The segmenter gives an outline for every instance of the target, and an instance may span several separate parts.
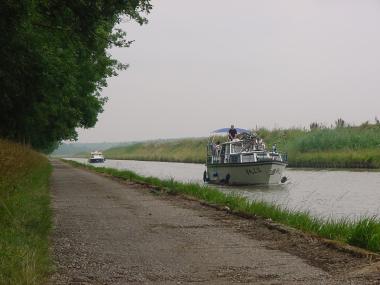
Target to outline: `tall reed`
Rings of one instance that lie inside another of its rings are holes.
[[[351,150],[353,151],[371,149],[380,149],[380,126],[376,125],[372,125],[371,127],[348,127],[332,129],[319,129],[305,133],[289,141],[285,146],[289,149],[293,149],[299,152],[330,151],[335,150]]]
[[[137,143],[129,146],[112,148],[104,152],[104,154],[107,158],[122,159],[147,160],[156,161],[188,162],[199,163],[205,162],[206,158],[206,151],[207,139],[201,138],[195,139],[183,139],[172,141],[161,141],[141,143]]]

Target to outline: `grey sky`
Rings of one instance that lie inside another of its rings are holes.
[[[149,24],[142,27],[131,23],[123,23],[122,27],[127,31],[129,39],[134,39],[135,43],[129,49],[115,49],[110,52],[122,62],[130,64],[130,68],[109,80],[109,87],[102,92],[109,100],[94,129],[79,131],[79,141],[86,142],[145,140],[145,139],[205,136],[213,129],[230,126],[231,122],[240,127],[252,128],[256,126],[277,127],[308,126],[312,120],[329,124],[339,117],[357,124],[380,115],[380,0],[247,0],[243,1],[207,0],[153,0],[154,7],[149,17]]]

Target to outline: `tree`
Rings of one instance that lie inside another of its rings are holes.
[[[106,78],[116,75],[117,71],[127,67],[112,58],[106,51],[112,46],[128,47],[131,42],[126,40],[126,33],[114,27],[125,17],[132,19],[143,25],[147,21],[142,15],[149,12],[152,7],[149,0],[69,1],[50,0],[22,1],[5,0],[0,2],[0,85],[0,137],[27,143],[38,149],[50,149],[62,140],[77,138],[76,127],[88,128],[94,126],[107,98],[101,96],[100,92],[106,85]]]

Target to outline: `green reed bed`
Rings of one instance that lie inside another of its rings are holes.
[[[296,137],[288,142],[287,147],[290,149],[295,149],[300,152],[324,151],[341,150],[353,150],[380,149],[380,125],[368,125],[364,127],[346,127],[331,129],[317,129],[312,131],[306,132],[302,135]]]
[[[273,144],[277,144],[278,150],[288,153],[289,166],[294,167],[339,168],[380,168],[380,125],[376,125],[364,124],[365,125],[354,127],[324,128],[320,128],[309,130],[295,128],[270,130],[263,128],[257,130],[258,135],[263,138],[269,150]],[[114,159],[125,159],[159,161],[205,163],[207,138],[194,138],[192,139],[181,139],[170,141],[143,142],[125,146],[108,149],[104,153],[107,158]]]
[[[204,185],[189,183],[183,183],[172,180],[163,180],[153,177],[147,177],[139,175],[131,171],[100,167],[96,167],[72,161],[66,161],[75,166],[87,168],[100,173],[104,173],[112,176],[141,183],[145,183],[159,188],[168,193],[188,195],[211,204],[216,204],[220,206],[228,206],[232,212],[246,215],[259,216],[270,219],[276,222],[296,228],[305,232],[315,234],[321,237],[339,241],[367,249],[376,252],[380,252],[380,220],[375,217],[359,219],[355,221],[351,221],[347,219],[333,220],[327,220],[314,217],[307,212],[297,211],[281,207],[277,205],[261,201],[250,201],[243,197],[232,194],[226,194],[221,192],[215,188]]]
[[[137,143],[132,145],[112,148],[104,151],[105,158],[116,159],[142,160],[147,161],[165,161],[178,162],[201,163],[205,162],[206,158],[206,151],[207,139],[201,138],[195,139],[181,139],[173,141],[161,141]]]
[[[0,284],[42,284],[51,269],[51,261],[49,257],[49,247],[48,238],[51,226],[51,215],[48,182],[51,171],[51,167],[46,158],[26,147],[6,141],[0,139],[0,263]]]
[[[380,150],[374,149],[370,149],[352,150],[346,149],[348,150],[323,151],[319,151],[300,153],[302,152],[293,151],[289,152],[289,166],[294,167],[303,167],[326,168],[358,168],[373,169],[380,168]]]
[[[305,135],[307,135],[308,132],[303,129],[294,128],[286,129],[279,129],[269,130],[264,128],[260,128],[262,129],[257,130],[257,134],[262,138],[263,138],[268,148],[270,149],[273,144],[276,144],[278,148],[282,151],[288,151],[288,144],[296,139]]]
[[[269,146],[276,142],[282,151],[288,152],[289,166],[294,167],[340,168],[380,168],[380,125],[375,125],[363,124],[365,125],[354,127],[324,128],[318,128],[311,131],[296,129],[280,129],[270,131],[265,129],[261,129],[257,132],[262,136]]]

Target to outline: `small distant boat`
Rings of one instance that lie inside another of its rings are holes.
[[[286,177],[282,176],[287,163],[287,155],[278,152],[275,146],[269,152],[264,142],[257,134],[244,129],[236,128],[237,134],[235,139],[221,143],[220,141],[225,140],[228,132],[228,127],[214,131],[210,136],[207,148],[207,156],[206,169],[202,178],[206,182],[221,184],[234,185],[274,184],[286,181]]]
[[[103,152],[97,151],[93,151],[95,152],[91,152],[91,155],[88,161],[90,163],[104,163],[105,161],[105,159],[102,153]]]

